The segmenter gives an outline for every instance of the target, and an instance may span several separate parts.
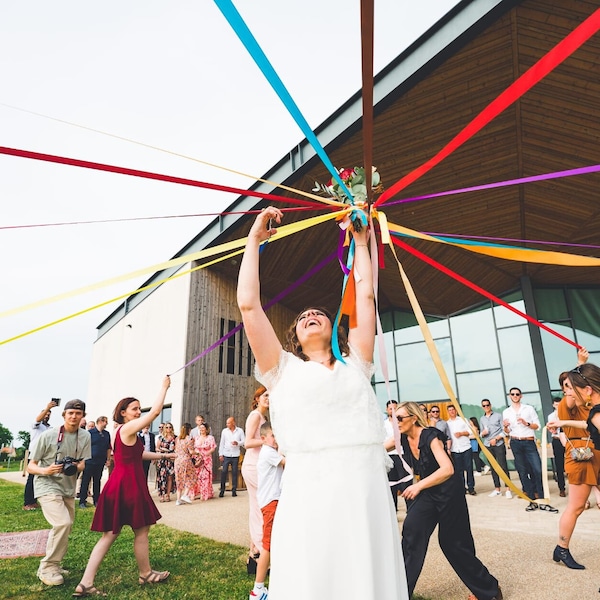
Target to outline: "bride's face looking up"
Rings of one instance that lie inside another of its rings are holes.
[[[331,340],[332,332],[332,325],[327,315],[319,309],[308,309],[300,314],[296,320],[296,334],[301,345],[303,345],[312,338]]]

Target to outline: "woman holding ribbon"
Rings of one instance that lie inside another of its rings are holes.
[[[568,504],[559,521],[559,538],[553,554],[553,561],[562,562],[571,569],[585,569],[584,565],[577,563],[569,551],[569,544],[578,518],[589,505],[588,500],[592,488],[600,483],[600,450],[594,448],[590,435],[594,428],[593,420],[594,410],[600,410],[593,407],[595,400],[600,403],[600,377],[594,378],[600,370],[594,365],[584,363],[587,358],[587,352],[584,348],[577,353],[581,360],[576,368],[559,376],[559,382],[565,394],[557,409],[559,419],[548,423],[549,428],[561,427],[566,440],[565,453],[565,471],[568,477],[569,485]],[[582,351],[586,353],[582,361]],[[591,429],[588,431],[588,418]]]
[[[313,306],[301,312],[290,327],[284,349],[261,306],[259,270],[259,245],[277,232],[268,225],[272,221],[281,223],[282,211],[271,206],[258,215],[249,233],[238,279],[238,301],[248,339],[256,360],[257,378],[268,388],[271,419],[281,452],[287,459],[279,503],[273,525],[269,600],[310,597],[344,600],[351,598],[376,598],[380,600],[404,600],[408,598],[396,516],[390,495],[386,471],[388,460],[383,444],[385,437],[381,415],[370,381],[373,370],[375,315],[371,260],[367,244],[368,228],[352,233],[354,264],[350,277],[354,277],[356,322],[347,339],[341,326],[336,330],[340,352],[336,357],[332,345],[335,324],[326,311]],[[350,481],[353,494],[346,494]],[[316,429],[326,427],[327,433]]]

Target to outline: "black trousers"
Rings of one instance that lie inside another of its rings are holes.
[[[565,476],[564,461],[565,449],[564,447],[558,438],[552,438],[552,445],[554,457],[555,471],[557,481],[558,485],[560,491],[565,491]]]
[[[149,469],[152,461],[148,461],[144,460],[143,463],[143,467],[146,479],[146,482],[148,479]]]
[[[96,505],[100,495],[101,479],[104,467],[104,464],[100,465],[86,465],[84,470],[83,470],[80,490],[79,501],[81,503],[85,503],[88,496],[90,480],[92,483],[93,504]]]
[[[220,489],[224,493],[227,479],[227,474],[229,466],[231,465],[232,473],[232,493],[235,493],[237,489],[238,469],[239,457],[232,457],[224,456],[222,467]]]
[[[500,444],[502,445],[487,446],[487,448],[503,470],[506,475],[510,477],[506,457],[506,444]],[[492,476],[495,488],[501,488],[501,481],[499,476],[494,469],[492,472]]]
[[[24,493],[24,506],[27,506],[35,504],[36,500],[34,492],[34,484],[33,486],[34,479],[34,475],[28,474],[25,486]]]
[[[422,570],[430,538],[436,526],[439,525],[438,537],[440,546],[450,564],[461,580],[479,600],[491,600],[498,594],[498,582],[476,556],[466,501],[463,490],[462,475],[450,493],[437,493],[424,490],[409,504],[402,532],[402,543],[409,595],[411,597]]]

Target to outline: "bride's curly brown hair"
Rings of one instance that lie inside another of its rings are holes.
[[[303,353],[302,348],[296,333],[296,326],[301,315],[308,310],[318,310],[324,313],[332,324],[333,327],[334,320],[331,314],[326,308],[318,306],[311,306],[302,310],[296,317],[286,333],[284,345],[284,349],[305,361],[310,361],[309,357]],[[349,355],[349,347],[346,330],[343,326],[338,325],[338,342],[340,350],[343,356]],[[333,364],[336,360],[330,348],[330,356],[329,365]]]

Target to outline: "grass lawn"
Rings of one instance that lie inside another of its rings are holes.
[[[247,548],[219,542],[157,524],[150,530],[150,553],[152,566],[157,570],[168,570],[172,573],[166,583],[142,586],[138,584],[138,573],[133,551],[133,534],[130,528],[126,527],[105,557],[95,581],[98,588],[108,593],[111,599],[196,600],[246,600],[253,584],[253,577],[246,574],[246,562]],[[70,598],[82,574],[92,549],[101,534],[90,531],[93,509],[77,510],[76,517],[63,567],[70,571],[63,586],[47,587],[36,578],[40,557],[0,560],[0,600],[49,600]],[[41,511],[22,511],[23,486],[0,479],[0,532],[30,531],[50,528]],[[417,595],[416,600],[427,600]]]
[[[253,584],[253,577],[246,574],[245,559],[248,549],[233,545],[217,542],[157,524],[150,530],[150,552],[152,567],[158,570],[170,570],[171,576],[165,583],[142,586],[138,585],[138,573],[133,551],[133,533],[127,526],[112,547],[101,566],[95,584],[113,599],[196,600],[246,600]],[[0,560],[0,599],[45,600],[70,598],[82,574],[92,549],[101,534],[90,531],[93,509],[78,510],[63,566],[70,571],[63,586],[47,587],[36,578],[40,557]],[[0,479],[0,532],[9,532],[50,529],[41,511],[22,511],[23,486]]]

